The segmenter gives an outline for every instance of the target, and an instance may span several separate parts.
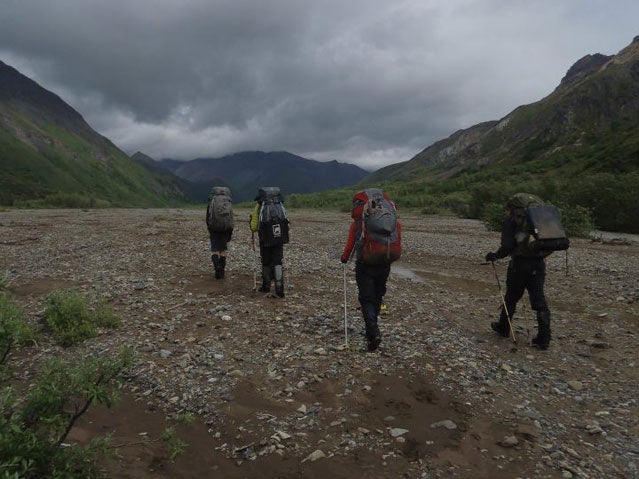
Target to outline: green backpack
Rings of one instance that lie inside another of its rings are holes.
[[[234,229],[234,215],[233,213],[231,191],[228,187],[214,186],[210,192],[208,202],[206,223],[210,232],[225,232]]]
[[[515,238],[518,246],[526,253],[546,255],[555,251],[568,250],[570,242],[565,232],[558,209],[553,205],[545,204],[538,196],[526,193],[517,193],[509,198],[507,205],[517,225],[517,231]]]

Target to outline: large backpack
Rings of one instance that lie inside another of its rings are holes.
[[[368,264],[389,264],[399,259],[401,255],[401,227],[395,206],[386,194],[381,189],[371,188],[358,192],[353,198],[353,206],[351,215],[356,222],[357,229],[361,231],[357,248],[359,261]]]
[[[512,196],[508,201],[507,205],[510,209],[517,226],[517,232],[515,236],[517,246],[527,253],[546,255],[555,251],[568,250],[570,242],[565,232],[558,209],[554,205],[546,204],[537,196],[525,193],[519,193]]]
[[[258,191],[258,195],[256,199],[260,202],[258,230],[261,245],[266,246],[274,246],[289,243],[289,222],[286,211],[283,204],[283,198],[278,187],[261,187]]]
[[[224,232],[233,229],[234,225],[234,217],[233,213],[231,192],[228,187],[215,186],[211,190],[209,196],[207,212],[207,226],[210,232]]]

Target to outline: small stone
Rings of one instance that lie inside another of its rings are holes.
[[[394,428],[390,429],[390,435],[395,438],[399,437],[409,432],[407,429],[399,428]]]
[[[449,420],[444,420],[442,421],[436,422],[431,424],[430,427],[432,428],[436,428],[443,427],[449,430],[453,430],[457,428],[457,426],[453,421]]]
[[[313,462],[319,459],[324,458],[326,457],[325,453],[321,450],[318,449],[301,461],[303,463],[307,461],[309,461]]]
[[[579,391],[583,390],[584,387],[582,382],[575,380],[571,380],[566,383],[575,391]]]
[[[515,446],[519,444],[519,442],[515,435],[511,435],[513,436],[507,436],[498,443],[500,446],[509,448]]]

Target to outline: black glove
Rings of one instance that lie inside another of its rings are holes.
[[[490,252],[486,254],[485,258],[486,262],[493,262],[497,260],[498,258],[495,252]]]

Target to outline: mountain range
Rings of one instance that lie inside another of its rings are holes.
[[[218,158],[200,158],[188,161],[179,161],[167,159],[161,160],[159,164],[179,177],[189,181],[195,186],[203,182],[209,186],[213,184],[228,186],[232,190],[234,200],[241,201],[253,200],[259,186],[279,186],[283,193],[308,193],[340,188],[356,184],[369,173],[356,165],[341,163],[336,161],[320,162],[308,159],[286,152],[271,152],[253,151],[233,154]],[[193,192],[201,199],[201,193]]]
[[[331,194],[332,201],[347,205],[352,190],[367,185],[384,186],[400,206],[436,212],[447,211],[470,217],[481,217],[489,207],[502,205],[508,194],[528,190],[558,204],[581,209],[591,214],[599,228],[639,233],[639,100],[639,37],[635,37],[631,43],[615,55],[588,54],[569,68],[557,88],[539,101],[518,107],[501,119],[486,121],[457,132],[429,146],[409,160],[385,167],[370,174],[353,165],[334,162],[319,163],[285,152],[245,152],[218,158],[198,158],[188,161],[165,159],[156,161],[140,152],[130,157],[88,126],[80,114],[58,97],[0,61],[0,205],[22,204],[26,201],[71,194],[96,198],[99,204],[119,206],[161,206],[203,201],[213,184],[230,186],[237,201],[250,200],[258,186],[280,186],[285,195],[343,188]],[[324,195],[321,202],[312,193],[303,200],[294,195],[297,205],[328,204]]]
[[[279,186],[284,194],[313,192],[343,187],[357,182],[367,175],[366,171],[356,166],[335,161],[321,162],[304,158],[285,152],[246,152],[219,158],[200,158],[189,161],[164,160],[157,162],[140,151],[130,157],[109,140],[92,129],[79,113],[55,94],[45,89],[0,60],[0,204],[11,205],[59,202],[85,206],[167,206],[206,201],[211,185],[231,186],[236,201],[252,200],[259,186]],[[78,197],[86,199],[78,204]]]

